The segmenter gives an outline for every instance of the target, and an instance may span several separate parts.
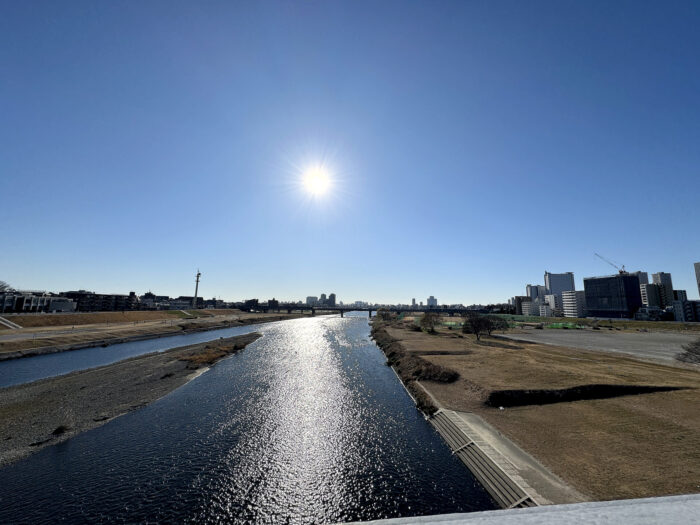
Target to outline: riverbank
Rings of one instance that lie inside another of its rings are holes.
[[[477,415],[575,489],[589,498],[603,500],[691,493],[700,490],[700,415],[695,408],[700,405],[700,374],[697,370],[639,361],[622,356],[548,345],[510,342],[484,336],[479,342],[473,336],[442,328],[434,335],[414,330],[412,321],[374,321],[373,336],[410,390],[425,389],[418,405],[428,413],[434,412],[437,404],[449,410]],[[450,382],[421,379],[412,365],[418,358],[459,377]]]
[[[215,341],[171,349],[163,352],[143,355],[102,367],[77,372],[21,385],[0,389],[0,467],[23,458],[48,446],[62,442],[80,433],[102,425],[118,416],[145,406],[169,393],[203,372],[218,360],[241,350],[260,337],[259,332]]]
[[[63,327],[40,331],[34,329],[25,331],[15,330],[4,332],[0,339],[0,361],[99,346],[109,346],[115,344],[197,332],[298,318],[304,314],[289,314],[247,313],[239,312],[235,314],[218,315],[166,321],[160,320],[152,321],[86,325],[70,329]]]

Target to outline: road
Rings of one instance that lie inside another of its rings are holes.
[[[686,334],[670,332],[636,332],[550,329],[538,330],[533,329],[507,333],[503,337],[519,340],[587,350],[603,351],[630,355],[638,358],[660,360],[669,363],[677,363],[674,356],[682,350],[682,346],[698,338],[700,334]]]

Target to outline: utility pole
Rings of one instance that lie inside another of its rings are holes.
[[[194,297],[192,303],[192,308],[194,309],[196,308],[198,291],[198,287],[200,280],[201,272],[200,274],[199,268],[196,275],[196,285]]]

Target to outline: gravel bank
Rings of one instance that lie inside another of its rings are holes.
[[[138,409],[169,393],[203,372],[213,363],[226,356],[237,352],[260,337],[258,332],[205,343],[176,348],[163,352],[144,355],[102,367],[78,372],[21,385],[0,389],[0,467],[25,457],[47,446],[62,442],[79,433],[94,428],[130,411]]]

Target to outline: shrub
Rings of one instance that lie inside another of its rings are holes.
[[[700,339],[697,340],[683,346],[684,351],[676,355],[676,359],[683,362],[696,364],[700,362]]]
[[[435,328],[440,324],[440,318],[439,314],[432,312],[426,312],[423,316],[420,321],[420,325],[421,329],[429,333],[435,333]]]

